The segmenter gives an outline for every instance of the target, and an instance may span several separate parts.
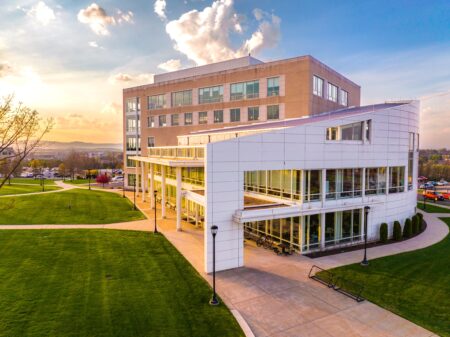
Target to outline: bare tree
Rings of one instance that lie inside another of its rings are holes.
[[[0,154],[10,148],[14,148],[14,152],[1,159],[0,165],[3,165],[9,161],[13,164],[0,182],[0,189],[10,177],[16,171],[23,161],[40,143],[44,135],[48,133],[52,128],[53,124],[53,119],[44,120],[40,118],[38,112],[27,107],[20,103],[14,104],[13,95],[3,98],[3,102],[0,102]]]

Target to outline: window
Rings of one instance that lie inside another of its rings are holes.
[[[126,131],[136,133],[140,127],[140,123],[139,116],[137,116],[138,118],[136,122],[136,116],[131,116],[133,117],[127,117],[126,122]]]
[[[140,137],[136,142],[136,137],[130,136],[127,137],[126,150],[129,151],[133,151],[140,150],[140,146],[138,149],[137,148],[138,143],[140,145]]]
[[[365,129],[365,139],[366,141],[370,141],[371,139],[371,124],[372,126],[371,120],[367,120],[366,122]]]
[[[184,90],[186,91],[173,92],[172,95],[172,107],[182,106],[191,105],[192,103],[192,90]]]
[[[207,124],[208,120],[208,116],[206,111],[202,112],[199,112],[198,114],[199,120],[199,124]]]
[[[215,110],[214,113],[214,123],[223,123],[223,110]]]
[[[172,114],[171,117],[171,126],[178,126],[179,124],[179,114]]]
[[[248,110],[248,121],[254,121],[259,120],[259,107],[249,107]]]
[[[279,96],[279,77],[276,77],[272,78],[268,78],[267,81],[267,96]]]
[[[159,127],[163,127],[167,126],[166,119],[166,115],[160,115],[159,118]]]
[[[259,82],[260,81],[257,80],[253,81],[239,83],[235,83],[230,85],[230,100],[236,100],[247,99],[258,98],[259,96]]]
[[[337,99],[338,87],[330,83],[328,83],[328,100],[335,102],[337,102]]]
[[[413,188],[414,167],[414,159],[415,139],[415,133],[410,132],[409,135],[409,142],[408,163],[408,190],[412,190]]]
[[[398,167],[389,167],[389,193],[393,193],[404,192],[404,181],[405,167],[400,166]]]
[[[204,88],[200,88],[199,91],[199,104],[207,103],[222,102],[223,100],[223,85],[211,87]]]
[[[158,94],[160,95],[148,96],[148,108],[149,110],[160,109],[165,108],[165,95],[163,94]]]
[[[366,168],[366,182],[365,193],[366,195],[381,194],[385,194],[386,190],[386,167],[380,167],[378,168]]]
[[[138,97],[133,97],[135,98],[131,98],[127,99],[126,104],[126,112],[133,112],[140,111],[140,98]]]
[[[133,156],[135,155],[127,155],[126,159],[127,157],[126,166],[129,167],[136,167],[136,162],[134,160],[128,159]]]
[[[192,125],[193,123],[193,114],[191,113],[185,113],[184,116],[184,124],[187,125]]]
[[[155,138],[153,137],[148,137],[148,147],[154,147],[155,145]]]
[[[340,92],[340,104],[344,106],[348,106],[348,92],[344,90],[341,89]]]
[[[338,138],[338,128],[336,127],[329,127],[328,129],[327,127],[327,132],[326,139],[329,140],[337,140]]]
[[[135,184],[136,179],[136,175],[134,174],[130,174],[126,175],[128,176],[128,186],[134,186]]]
[[[270,120],[279,119],[279,105],[274,105],[270,106],[267,106],[267,119]]]
[[[151,126],[151,128],[155,127],[155,120],[154,116],[150,116],[148,117],[147,118],[147,122],[149,129]]]
[[[321,191],[321,170],[306,170],[305,172],[304,170],[305,179],[304,194],[303,192],[304,201],[307,202],[311,201],[318,200],[320,199]]]
[[[239,122],[240,120],[240,109],[238,108],[234,108],[236,109],[230,109],[230,122]]]
[[[341,126],[341,140],[362,140],[362,126],[363,122],[356,122],[358,123],[354,123]]]
[[[323,87],[324,81],[320,77],[314,76],[313,77],[313,94],[317,96],[323,97]]]
[[[334,199],[351,198],[361,196],[362,173],[362,169],[357,168],[353,169],[336,169],[326,170],[326,199]]]
[[[415,134],[411,132],[409,132],[409,151],[414,151],[415,141]]]

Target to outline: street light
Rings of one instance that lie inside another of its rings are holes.
[[[209,305],[217,305],[219,304],[219,300],[217,299],[215,285],[215,238],[218,231],[218,227],[216,225],[212,225],[214,226],[211,226],[211,231],[213,238],[213,294],[211,299],[209,303],[211,304]]]
[[[364,209],[365,213],[364,232],[365,232],[364,237],[365,242],[364,243],[364,257],[362,262],[361,263],[362,266],[368,266],[369,264],[368,260],[367,259],[367,229],[368,219],[368,215],[370,208],[369,206],[365,206]]]
[[[91,180],[90,169],[87,170],[88,175],[89,189],[90,191],[91,189]]]
[[[123,180],[122,178],[123,184],[122,183],[123,187],[122,185],[123,194],[123,198],[125,198],[125,175],[123,172]]]
[[[158,233],[157,226],[157,215],[156,204],[157,190],[154,190],[154,219],[155,217],[154,224],[154,234],[157,234]]]
[[[138,209],[136,207],[136,187],[137,177],[136,175],[134,181],[133,185],[133,189],[134,205],[134,210]]]

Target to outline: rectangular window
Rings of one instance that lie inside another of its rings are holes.
[[[140,128],[140,123],[139,116],[137,116],[137,122],[136,120],[136,116],[131,116],[126,118],[126,131],[136,133],[137,131],[137,127]]]
[[[172,107],[182,106],[191,105],[192,103],[192,90],[186,90],[184,91],[174,92],[171,94],[172,100]]]
[[[166,107],[165,100],[165,96],[164,94],[160,94],[158,95],[148,96],[148,109],[151,110],[157,109],[161,109]]]
[[[214,123],[223,123],[223,110],[215,110],[214,113]]]
[[[222,102],[223,100],[223,85],[211,87],[204,88],[200,88],[199,91],[199,104],[209,103]]]
[[[279,96],[279,77],[276,77],[272,78],[268,78],[267,81],[267,96]]]
[[[238,108],[234,108],[236,109],[230,109],[230,122],[239,122],[240,120],[240,109]]]
[[[409,132],[409,151],[414,151],[415,141],[415,134],[411,132]]]
[[[338,138],[338,128],[336,127],[329,127],[331,128],[327,128],[327,132],[326,139],[329,140],[337,140]]]
[[[367,120],[366,122],[365,129],[365,140],[367,141],[371,141],[371,129],[372,125],[371,120]]]
[[[363,122],[356,122],[358,123],[354,123],[341,126],[341,140],[362,140],[362,128]]]
[[[155,127],[155,120],[154,116],[149,116],[148,118],[147,116],[147,121],[149,129],[151,126],[151,128]]]
[[[270,120],[279,119],[279,105],[274,105],[270,106],[267,106],[267,119]]]
[[[340,104],[344,106],[348,106],[348,92],[344,90],[341,89],[340,92]]]
[[[244,82],[240,83],[234,83],[230,85],[230,100],[234,100],[249,99],[258,98],[259,96],[259,80],[255,80],[255,81]]]
[[[335,102],[337,102],[338,91],[338,87],[330,83],[328,83],[328,100]]]
[[[140,138],[137,139],[137,141],[136,141],[136,137],[130,136],[127,137],[126,150],[128,151],[132,151],[141,150],[139,146],[138,150],[137,148],[138,143],[140,147]]]
[[[198,114],[199,124],[207,124],[208,120],[208,116],[206,111],[202,112],[199,112]]]
[[[405,167],[401,166],[397,167],[389,167],[389,193],[395,193],[404,192],[404,181]]]
[[[160,115],[159,118],[159,127],[163,127],[167,126],[166,117],[166,115]]]
[[[193,123],[193,114],[191,113],[185,113],[184,116],[184,124],[187,125],[192,125]]]
[[[179,124],[179,114],[172,114],[171,117],[171,126],[178,126]]]
[[[135,184],[136,179],[136,175],[134,174],[130,174],[126,175],[128,176],[128,186],[134,186]]]
[[[323,88],[324,82],[322,78],[315,76],[313,76],[313,94],[320,97],[323,97]]]
[[[136,162],[134,160],[128,159],[133,156],[135,155],[127,155],[127,159],[126,164],[127,167],[136,167]]]
[[[249,107],[248,110],[248,121],[255,121],[259,120],[259,107]]]
[[[127,113],[132,112],[140,111],[140,98],[138,97],[135,97],[127,99],[126,104],[126,111]]]
[[[148,137],[148,147],[154,147],[155,145],[155,138],[153,137]]]

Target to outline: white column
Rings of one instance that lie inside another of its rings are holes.
[[[165,166],[163,165],[161,165],[161,212],[162,218],[166,218],[166,196],[165,171]]]
[[[320,247],[321,249],[325,248],[325,221],[326,213],[321,213],[320,219],[321,221],[320,241]]]
[[[389,193],[389,167],[386,167],[386,190],[385,192],[387,196]]]
[[[363,168],[362,171],[361,188],[361,194],[362,200],[364,203],[365,199],[365,194],[366,178],[366,168]]]
[[[361,239],[365,238],[364,237],[365,231],[365,212],[363,207],[361,210],[362,215],[361,213]]]
[[[199,211],[199,206],[196,202],[195,205],[195,226],[198,227],[198,223]]]
[[[150,184],[149,191],[150,199],[151,209],[154,209],[154,202],[155,204],[154,195],[154,164],[151,163],[150,166]]]
[[[326,169],[322,169],[321,176],[321,195],[322,207],[326,206],[325,205],[326,197]]]
[[[145,189],[145,180],[146,182],[145,175],[145,168],[146,164],[143,162],[142,161],[141,168],[141,180],[142,198],[142,202],[145,202],[145,194],[146,196]]]
[[[138,161],[136,161],[135,170],[135,183],[134,181],[136,192],[136,196],[138,193],[139,187],[138,183],[139,169],[140,162]]]
[[[176,167],[176,214],[177,218],[176,223],[176,227],[177,231],[181,231],[182,230],[181,225],[181,191],[182,187],[181,174],[181,167]]]

